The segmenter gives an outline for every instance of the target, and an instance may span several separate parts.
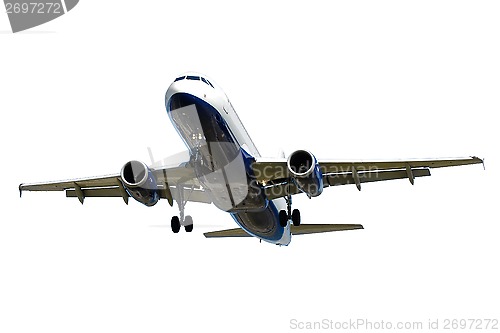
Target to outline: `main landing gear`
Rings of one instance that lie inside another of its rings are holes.
[[[293,212],[291,208],[292,204],[292,199],[291,195],[289,195],[285,198],[287,205],[287,210],[281,210],[279,213],[279,220],[280,226],[285,227],[287,226],[289,220],[291,219],[294,226],[299,226],[301,221],[300,212],[298,209],[294,209]]]
[[[179,216],[173,216],[171,220],[171,228],[174,233],[178,233],[183,225],[186,232],[192,232],[193,228],[193,220],[190,215],[184,216],[184,209],[187,202],[184,198],[184,189],[182,186],[178,186],[179,190],[178,191],[178,200],[176,200],[178,204],[180,218]]]
[[[193,230],[193,221],[192,216],[188,215],[184,217],[184,221],[182,224],[180,218],[177,216],[173,216],[171,220],[171,228],[174,233],[178,233],[182,227],[180,226],[184,226],[185,231],[188,232],[192,232]]]

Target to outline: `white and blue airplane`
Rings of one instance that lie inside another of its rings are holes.
[[[292,208],[292,195],[303,193],[310,198],[319,196],[325,187],[353,184],[361,191],[361,183],[407,178],[413,186],[415,177],[430,176],[430,168],[434,168],[484,163],[482,159],[475,157],[462,158],[395,161],[319,161],[309,150],[297,150],[286,157],[262,158],[223,90],[207,77],[196,73],[188,73],[176,78],[166,92],[165,100],[167,112],[172,122],[188,149],[190,159],[179,165],[169,166],[147,165],[143,162],[133,160],[126,163],[118,174],[53,182],[19,184],[20,194],[24,191],[65,191],[67,197],[76,197],[83,204],[85,197],[121,197],[127,205],[130,197],[147,206],[153,206],[161,199],[166,199],[171,207],[176,201],[180,214],[171,218],[171,230],[177,234],[183,226],[187,232],[193,231],[193,219],[185,213],[186,202],[213,203],[216,207],[229,213],[239,228],[204,233],[206,237],[239,237],[250,236],[279,245],[288,245],[294,235],[346,230],[363,229],[361,224],[301,224],[300,211]]]

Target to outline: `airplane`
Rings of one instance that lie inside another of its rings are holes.
[[[87,197],[121,197],[127,205],[130,197],[147,206],[153,206],[161,199],[166,199],[171,207],[176,201],[180,215],[171,217],[171,230],[177,234],[183,226],[186,232],[193,231],[193,218],[184,214],[187,201],[212,204],[231,215],[238,227],[233,229],[215,231],[203,233],[207,238],[228,237],[255,237],[266,242],[279,245],[289,245],[292,235],[297,235],[346,230],[364,229],[361,224],[302,224],[299,209],[292,209],[292,195],[303,194],[310,198],[320,196],[326,187],[354,184],[359,191],[363,183],[407,178],[413,186],[416,177],[430,176],[430,169],[473,164],[484,164],[482,159],[474,156],[465,158],[379,161],[347,161],[319,160],[308,150],[296,150],[286,158],[284,154],[276,158],[265,158],[261,156],[227,96],[219,86],[205,75],[190,72],[177,77],[169,87],[165,96],[166,111],[174,127],[187,147],[190,159],[178,165],[147,165],[143,162],[134,160],[128,161],[117,174],[52,182],[19,184],[20,196],[25,191],[65,191],[67,197],[77,197],[82,204]]]

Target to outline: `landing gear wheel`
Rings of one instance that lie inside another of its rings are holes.
[[[279,213],[278,218],[279,216],[279,222],[281,227],[286,227],[288,222],[288,215],[286,211],[284,210],[280,210]]]
[[[174,233],[178,233],[180,230],[181,224],[180,226],[180,221],[178,216],[173,216],[171,220],[171,228],[173,232]]]
[[[191,216],[189,215],[185,217],[184,223],[184,227],[186,232],[192,232],[193,228],[193,220]]]
[[[294,209],[292,213],[292,221],[294,226],[299,226],[301,221],[300,212],[298,209]]]

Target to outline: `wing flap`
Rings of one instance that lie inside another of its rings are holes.
[[[358,176],[360,183],[364,183],[380,181],[399,179],[408,179],[408,174],[406,170],[389,170],[387,171],[361,172],[358,173]],[[344,185],[351,184],[355,184],[355,180],[352,173],[331,174],[324,176],[324,182],[330,186]],[[423,177],[431,175],[429,169],[425,168],[426,169],[411,169],[413,177]]]
[[[84,197],[122,197],[122,194],[120,189],[117,185],[117,187],[100,188],[82,189],[82,190]],[[75,189],[67,189],[66,192],[66,197],[78,197],[78,195]]]
[[[173,167],[160,169],[156,169],[152,170],[153,174],[154,174],[156,179],[159,183],[163,183],[174,184],[181,183],[188,186],[192,185],[196,187],[200,186],[193,168],[182,166],[177,167]]]
[[[364,183],[400,179],[408,179],[408,174],[406,170],[386,170],[388,171],[360,172],[359,171],[358,176],[360,183]],[[265,189],[266,195],[270,200],[286,196],[288,191],[293,195],[301,192],[294,184],[288,184],[286,181],[278,184],[266,187]],[[340,174],[328,174],[323,177],[324,187],[355,184],[355,181],[352,173],[342,173]],[[413,177],[423,177],[431,175],[429,169],[411,169]]]
[[[90,197],[123,197],[122,193],[119,187],[118,186],[114,187],[110,187],[94,188],[82,189],[83,195],[85,198]],[[193,190],[185,188],[184,191],[184,196],[187,200],[191,202],[204,203],[210,204],[212,202],[210,197],[205,191],[201,190]],[[78,192],[74,189],[66,189],[66,197],[78,197]],[[160,187],[159,190],[160,194],[160,198],[165,199],[169,199],[166,191]]]
[[[56,181],[40,183],[21,184],[19,187],[20,191],[61,191],[75,187],[75,183],[82,188],[107,187],[111,187],[118,186],[119,178],[119,173],[114,175],[110,175],[98,177],[80,178],[70,180]]]

